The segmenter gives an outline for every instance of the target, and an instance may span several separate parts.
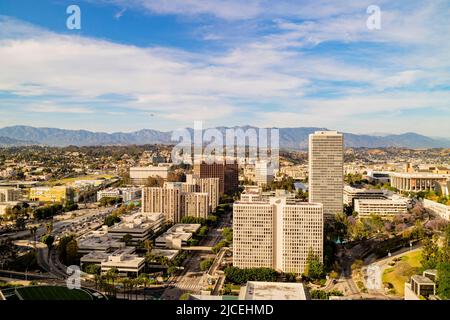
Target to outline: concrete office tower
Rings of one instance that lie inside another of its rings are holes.
[[[182,193],[183,209],[182,216],[191,216],[193,217],[207,219],[209,211],[209,198],[207,193],[202,193],[197,192],[193,193]]]
[[[142,197],[142,213],[163,213],[166,220],[175,223],[181,221],[182,215],[182,201],[181,197],[182,193],[180,188],[175,187],[169,188],[150,187],[148,188],[143,188]]]
[[[319,131],[309,136],[309,202],[322,203],[325,216],[335,215],[343,212],[343,189],[344,185],[343,162],[344,146],[343,135],[335,131]]]
[[[231,164],[217,163],[208,164],[204,162],[200,163],[194,164],[194,176],[195,176],[201,179],[206,178],[219,178],[219,190],[221,196],[223,193],[231,194],[238,190],[238,183],[239,173],[238,164],[236,163]]]
[[[240,268],[249,268],[268,267],[284,272],[292,272],[298,274],[304,273],[308,256],[311,251],[323,261],[323,204],[303,203],[287,204],[287,197],[271,197],[268,202],[235,202],[233,209],[233,265]]]
[[[261,186],[266,185],[271,182],[272,182],[274,178],[274,174],[269,162],[267,161],[260,160],[255,162],[255,179],[258,186]]]

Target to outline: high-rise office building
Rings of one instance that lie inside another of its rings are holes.
[[[271,182],[272,182],[274,178],[274,174],[272,169],[270,165],[270,162],[262,160],[260,160],[255,162],[255,181],[259,187],[260,186],[266,185]]]
[[[335,131],[319,131],[309,136],[309,201],[323,204],[324,215],[329,216],[343,212],[343,189],[344,185],[343,162],[344,146],[343,135]]]
[[[236,192],[238,188],[239,170],[237,163],[215,163],[207,164],[205,161],[200,163],[194,164],[194,175],[200,179],[207,178],[219,178],[219,191],[221,195],[225,193],[230,194]]]
[[[323,205],[319,204],[299,202],[295,203],[287,203],[287,197],[273,197],[267,202],[248,202],[238,201],[233,205],[233,265],[240,268],[251,268],[264,267],[273,268],[280,271],[301,274],[305,271],[308,255],[312,252],[323,261]]]

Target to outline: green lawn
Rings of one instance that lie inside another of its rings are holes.
[[[392,267],[387,268],[384,272],[383,277],[383,283],[391,283],[394,287],[395,295],[402,296],[404,295],[404,286],[411,276],[417,273],[421,266],[420,259],[421,261],[421,250],[415,251],[401,257],[400,261],[399,261]]]
[[[82,290],[75,289],[71,290],[65,287],[55,286],[38,286],[34,287],[29,287],[17,288],[17,292],[19,293],[23,300],[92,300],[92,296],[88,293]]]

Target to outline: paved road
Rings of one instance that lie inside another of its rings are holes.
[[[178,300],[182,294],[187,292],[197,294],[201,293],[206,277],[205,272],[201,272],[199,265],[201,260],[207,257],[212,257],[208,253],[196,251],[190,254],[192,255],[187,259],[183,265],[185,269],[183,271],[180,275],[172,279],[169,287],[164,292],[161,299],[168,300]],[[230,226],[231,217],[231,213],[227,213],[219,222],[218,226],[210,231],[207,238],[201,243],[201,246],[212,247],[218,243],[222,238],[222,232],[223,228]]]

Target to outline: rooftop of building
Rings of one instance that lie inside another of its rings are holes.
[[[240,297],[244,300],[307,300],[307,296],[306,291],[302,283],[285,283],[263,282],[257,282],[249,281],[245,287],[241,288],[241,293]]]
[[[166,233],[194,233],[198,231],[201,227],[201,224],[176,224],[169,229],[168,229]]]
[[[425,172],[389,172],[390,176],[402,178],[422,178],[427,179],[425,178],[433,179],[433,178],[437,179],[441,179],[450,178],[450,175],[446,174],[440,174]]]
[[[115,254],[109,255],[107,261],[102,261],[101,266],[104,267],[138,267],[142,265],[145,261],[145,257],[140,257],[136,255],[132,254],[124,253],[119,253]]]
[[[115,232],[130,231],[135,230],[135,231],[151,229],[163,219],[164,219],[164,215],[160,213],[143,213],[139,212],[128,216],[124,216],[121,222],[114,225],[109,228],[109,232]]]
[[[85,262],[96,262],[101,263],[99,262],[107,261],[109,256],[114,255],[128,254],[132,254],[137,250],[133,247],[124,247],[119,249],[118,249],[112,253],[108,253],[103,251],[94,251],[84,255],[80,260],[82,263]]]
[[[362,193],[369,193],[384,194],[384,191],[380,189],[371,189],[361,188],[357,188],[350,186],[346,185],[345,187],[344,185],[344,191],[348,192],[357,193],[361,192]]]
[[[169,260],[173,260],[178,254],[181,251],[177,250],[161,249],[154,249],[150,252],[155,256],[160,256],[168,258]]]
[[[430,279],[427,277],[420,275],[413,275],[411,278],[413,281],[419,284],[434,284],[434,282]]]

